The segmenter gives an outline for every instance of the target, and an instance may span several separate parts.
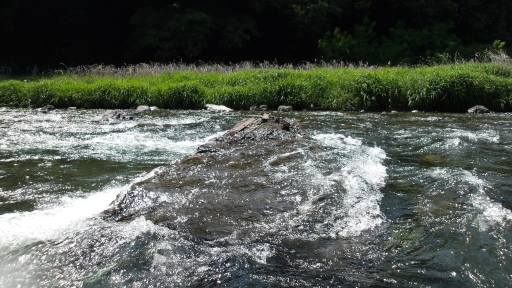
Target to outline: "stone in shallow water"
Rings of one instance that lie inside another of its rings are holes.
[[[304,128],[301,124],[292,124],[281,118],[272,116],[268,114],[264,114],[261,118],[248,118],[243,120],[239,123],[230,131],[224,135],[215,139],[215,142],[226,142],[231,143],[249,140],[261,141],[268,140],[293,140],[300,139],[308,136]]]
[[[42,113],[47,113],[56,109],[55,108],[53,105],[46,105],[46,106],[39,108],[38,111]]]
[[[218,113],[222,114],[225,113],[229,113],[233,112],[233,109],[227,107],[222,105],[208,104],[207,104],[204,106],[208,109],[206,110],[213,113]]]
[[[116,119],[127,120],[132,120],[138,115],[134,114],[124,114],[119,111],[113,110],[106,110],[102,116],[102,120]]]
[[[479,114],[490,113],[490,110],[484,106],[480,105],[476,105],[468,109],[467,112],[473,114]]]
[[[199,147],[198,153],[162,169],[146,180],[132,185],[126,193],[120,194],[112,206],[101,214],[103,219],[113,221],[129,221],[142,216],[156,224],[181,231],[198,238],[212,240],[233,235],[244,238],[265,232],[254,230],[257,225],[269,225],[269,221],[278,214],[298,210],[296,199],[308,191],[309,181],[304,179],[283,179],[272,174],[284,169],[301,173],[300,164],[306,162],[307,155],[320,153],[321,149],[311,149],[318,144],[307,137],[304,127],[265,114],[264,117],[244,119],[229,132]],[[289,193],[297,193],[292,198]],[[281,193],[288,190],[293,192]]]
[[[141,105],[136,108],[136,113],[147,112],[145,111],[150,111],[152,110],[149,106],[143,105]]]
[[[267,105],[262,105],[256,106],[258,105],[254,105],[250,107],[250,111],[266,111],[268,107]]]
[[[292,109],[292,106],[288,106],[282,105],[278,107],[278,111],[283,112],[288,112],[292,111],[293,107]]]
[[[102,120],[115,119],[120,119],[122,115],[122,113],[118,111],[114,110],[106,110],[102,116]]]

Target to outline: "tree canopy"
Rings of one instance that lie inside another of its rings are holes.
[[[182,61],[187,62],[201,61],[208,62],[273,61],[280,63],[296,63],[302,61],[332,60],[376,64],[410,64],[444,53],[459,54],[463,57],[472,57],[475,52],[491,48],[506,48],[505,43],[512,43],[512,2],[503,0],[490,1],[476,0],[250,0],[245,1],[225,0],[73,0],[3,0],[0,4],[0,67],[7,67],[20,74],[33,70],[55,69],[62,65],[74,66],[100,63],[118,65],[129,63]]]

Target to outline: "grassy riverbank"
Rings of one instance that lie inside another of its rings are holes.
[[[161,108],[178,109],[201,109],[206,103],[222,104],[235,109],[248,109],[252,105],[264,104],[274,107],[281,105],[290,105],[297,109],[320,110],[343,110],[350,106],[367,111],[402,110],[413,110],[463,112],[473,105],[481,104],[494,111],[512,111],[512,65],[506,61],[468,62],[416,67],[322,67],[303,69],[287,69],[278,67],[241,69],[227,72],[189,71],[159,71],[153,75],[146,73],[126,73],[120,76],[112,72],[101,75],[73,73],[17,79],[0,79],[0,105],[14,107],[39,107],[50,104],[62,108],[73,106],[80,108],[131,108],[140,105],[154,105]]]

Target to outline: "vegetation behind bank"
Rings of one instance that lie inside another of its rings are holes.
[[[248,109],[253,105],[265,104],[275,108],[280,105],[291,105],[294,109],[321,110],[343,110],[349,108],[371,111],[398,110],[413,110],[463,112],[473,105],[481,104],[494,111],[512,111],[512,64],[505,62],[471,62],[415,67],[320,67],[302,70],[272,67],[243,69],[229,73],[189,71],[169,71],[151,75],[141,74],[117,76],[113,75],[81,75],[70,73],[45,77],[26,78],[14,80],[0,79],[0,105],[14,107],[40,107],[47,105],[63,108],[72,106],[80,108],[131,108],[141,105],[151,105],[169,109],[202,109],[206,103],[222,104],[235,109]]]
[[[113,0],[109,1],[89,0],[70,1],[66,0],[1,0],[0,5],[0,39],[4,40],[0,48],[0,71],[14,75],[35,74],[65,66],[75,66],[105,63],[116,65],[155,62],[183,61],[193,63],[200,60],[209,62],[232,63],[269,60],[284,63],[314,62],[318,60],[329,61],[333,59],[373,65],[400,64],[412,65],[422,63],[422,59],[446,53],[457,53],[466,59],[486,49],[505,49],[512,54],[512,1],[508,0],[392,0],[281,0],[277,1],[259,0],[244,1],[208,0]]]

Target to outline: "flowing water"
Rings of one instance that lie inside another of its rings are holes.
[[[511,114],[468,115],[462,114],[404,113],[385,115],[369,113],[299,112],[283,115],[288,119],[301,121],[320,149],[316,154],[298,149],[270,157],[262,168],[274,182],[299,181],[306,190],[299,192],[288,189],[273,192],[280,198],[281,211],[269,207],[268,213],[252,214],[248,210],[246,222],[259,224],[249,226],[256,238],[240,236],[241,229],[230,234],[212,239],[196,239],[183,230],[156,225],[142,216],[125,222],[102,221],[98,215],[133,184],[149,178],[166,166],[195,153],[200,145],[228,130],[243,118],[259,114],[243,113],[226,116],[209,114],[202,111],[154,111],[130,121],[101,121],[102,110],[59,110],[43,115],[28,110],[0,108],[0,287],[384,287],[512,287],[512,122]],[[297,153],[307,157],[303,162],[288,164],[280,158],[293,158]],[[211,192],[212,198],[230,199],[232,191]],[[194,205],[188,194],[175,197],[180,205]],[[185,222],[191,215],[175,215],[177,222]],[[226,199],[224,215],[232,209]],[[191,196],[201,191],[189,191]],[[221,199],[208,199],[216,203]]]

